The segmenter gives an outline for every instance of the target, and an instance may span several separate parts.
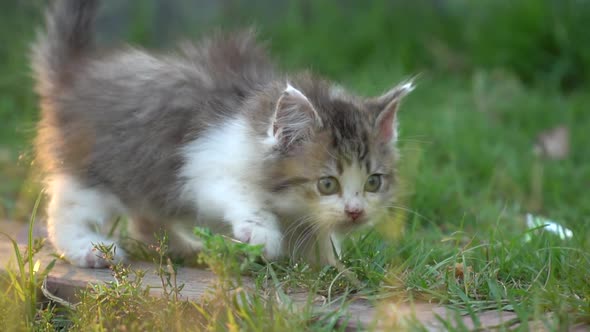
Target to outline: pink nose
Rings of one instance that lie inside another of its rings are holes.
[[[348,216],[354,221],[355,221],[360,217],[361,217],[364,211],[361,209],[357,208],[353,208],[351,209],[346,209],[345,211]]]

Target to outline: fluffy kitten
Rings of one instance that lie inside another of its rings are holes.
[[[84,267],[103,267],[107,263],[93,251],[93,244],[114,242],[98,230],[118,215],[129,215],[132,234],[144,241],[152,241],[154,232],[168,231],[172,251],[181,255],[194,254],[201,244],[191,231],[195,225],[205,226],[251,244],[263,244],[265,256],[270,259],[290,255],[322,263],[336,263],[331,238],[339,252],[338,238],[359,226],[369,224],[392,198],[395,185],[394,179],[396,126],[395,119],[400,99],[413,88],[410,84],[403,84],[376,98],[366,99],[354,96],[326,81],[308,74],[285,76],[276,72],[263,49],[249,32],[217,36],[183,48],[176,55],[155,55],[133,48],[97,53],[93,43],[93,22],[98,0],[59,0],[47,15],[47,27],[33,46],[33,64],[42,111],[36,143],[38,158],[46,173],[47,191],[51,199],[48,208],[48,228],[50,241],[73,264]],[[117,259],[124,259],[125,253],[118,248]]]

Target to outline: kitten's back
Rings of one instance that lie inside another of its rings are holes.
[[[36,143],[38,159],[48,173],[68,173],[88,185],[104,186],[121,198],[126,205],[172,214],[182,214],[185,209],[176,198],[179,184],[176,173],[183,164],[178,149],[209,127],[217,125],[238,112],[245,97],[261,88],[274,77],[274,69],[264,49],[257,44],[252,31],[224,35],[220,33],[195,45],[185,44],[177,55],[153,55],[138,49],[130,48],[98,53],[95,48],[93,23],[98,7],[98,0],[58,0],[47,14],[47,27],[33,46],[33,66],[42,103],[42,114]]]

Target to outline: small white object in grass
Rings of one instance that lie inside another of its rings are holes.
[[[562,125],[540,133],[537,137],[534,149],[535,154],[549,159],[558,160],[567,158],[570,152],[570,132],[567,126]]]
[[[532,215],[531,213],[527,213],[526,216],[527,226],[529,229],[540,228],[554,234],[558,235],[562,239],[570,238],[573,236],[573,232],[569,229],[561,225],[554,221],[541,217]],[[525,243],[531,240],[530,232],[525,235]]]

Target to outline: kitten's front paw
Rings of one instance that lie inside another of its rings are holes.
[[[278,228],[276,219],[274,215],[265,213],[265,214],[260,213],[254,217],[243,219],[239,222],[234,224],[234,235],[237,240],[254,245],[264,245],[264,257],[271,260],[279,258],[282,254],[282,234]]]
[[[79,251],[67,253],[64,254],[65,258],[72,264],[79,267],[88,268],[105,268],[112,264],[120,262],[125,260],[126,255],[123,250],[117,247],[114,250],[113,260],[109,260],[105,259],[105,255],[100,251],[93,246],[89,246]]]

